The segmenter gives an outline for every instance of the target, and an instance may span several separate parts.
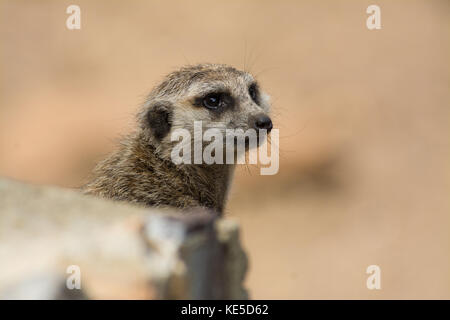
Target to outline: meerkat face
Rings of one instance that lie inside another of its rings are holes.
[[[272,122],[269,116],[270,106],[269,98],[262,90],[251,74],[237,70],[229,66],[223,65],[206,64],[186,67],[167,76],[164,82],[156,88],[151,93],[141,115],[142,127],[149,132],[152,140],[156,142],[157,148],[165,153],[169,152],[173,144],[169,133],[177,129],[187,129],[194,138],[194,127],[200,123],[203,130],[212,129],[219,130],[225,138],[232,130],[235,136],[244,135],[251,128],[257,133],[262,129],[269,133],[272,128]]]

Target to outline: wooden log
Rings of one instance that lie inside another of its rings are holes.
[[[239,241],[239,227],[236,221],[219,218],[210,212],[200,209],[182,213],[173,210],[145,208],[82,195],[75,191],[51,187],[35,186],[0,178],[0,299],[206,299],[247,299],[247,293],[242,284],[247,268],[247,259]]]

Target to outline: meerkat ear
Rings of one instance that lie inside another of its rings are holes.
[[[170,132],[172,123],[172,109],[170,103],[164,102],[158,102],[151,106],[147,112],[146,117],[146,121],[153,135],[159,140],[163,139],[166,135]]]

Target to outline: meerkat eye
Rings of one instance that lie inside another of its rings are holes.
[[[212,93],[210,94],[209,94],[203,98],[203,106],[209,109],[216,109],[221,105],[222,95],[219,93]]]
[[[255,103],[258,103],[257,98],[258,100],[258,92],[257,85],[254,83],[250,85],[249,90],[249,94],[252,99]]]

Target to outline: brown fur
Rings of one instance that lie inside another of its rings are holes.
[[[235,165],[217,164],[185,164],[175,165],[170,158],[170,151],[175,143],[170,140],[170,131],[181,127],[193,131],[193,120],[201,120],[209,127],[217,125],[223,131],[227,128],[241,128],[245,130],[252,126],[252,117],[259,114],[266,114],[269,109],[268,97],[261,92],[257,104],[248,95],[248,85],[255,81],[251,75],[228,66],[222,65],[207,64],[185,67],[168,75],[164,81],[152,91],[138,116],[139,126],[136,131],[123,140],[120,147],[107,158],[98,164],[93,173],[93,178],[83,189],[84,193],[112,199],[140,204],[147,206],[168,206],[184,209],[195,207],[205,207],[222,213]],[[234,107],[219,114],[194,105],[194,101],[212,90],[228,90],[236,101]]]

